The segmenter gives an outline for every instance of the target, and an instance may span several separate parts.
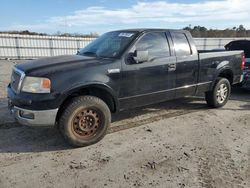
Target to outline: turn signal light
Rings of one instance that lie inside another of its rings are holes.
[[[51,87],[51,81],[48,79],[43,79],[42,83],[42,87],[46,89],[50,89]]]

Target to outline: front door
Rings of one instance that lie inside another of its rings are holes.
[[[122,67],[122,75],[119,99],[121,107],[119,108],[124,109],[151,104],[163,101],[174,97],[175,93],[174,92],[176,76],[175,72],[176,68],[176,58],[171,51],[169,43],[167,36],[165,32],[151,32],[143,35],[134,45],[129,52],[130,53],[137,51],[148,51],[148,60],[142,63],[138,64],[129,62],[125,57]]]

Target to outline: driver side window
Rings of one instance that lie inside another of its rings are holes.
[[[168,42],[166,36],[164,32],[157,32],[153,33],[149,33],[143,36],[138,42],[135,46],[135,50],[138,51],[148,51],[149,57],[148,63],[149,62],[155,62],[153,61],[160,58],[164,58],[170,56],[170,50]]]

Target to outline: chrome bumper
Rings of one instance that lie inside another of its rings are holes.
[[[10,108],[11,115],[12,113],[19,124],[30,126],[36,127],[34,126],[54,126],[56,121],[56,117],[58,110],[59,109],[47,110],[37,111],[24,109],[14,106]]]

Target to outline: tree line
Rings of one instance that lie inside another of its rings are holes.
[[[200,26],[195,26],[193,27],[189,26],[182,29],[189,31],[191,33],[193,37],[200,38],[216,38],[233,37],[250,37],[250,30],[248,30],[242,25],[238,26],[240,27],[236,27],[224,29],[223,30],[217,29],[207,29],[206,27]]]

